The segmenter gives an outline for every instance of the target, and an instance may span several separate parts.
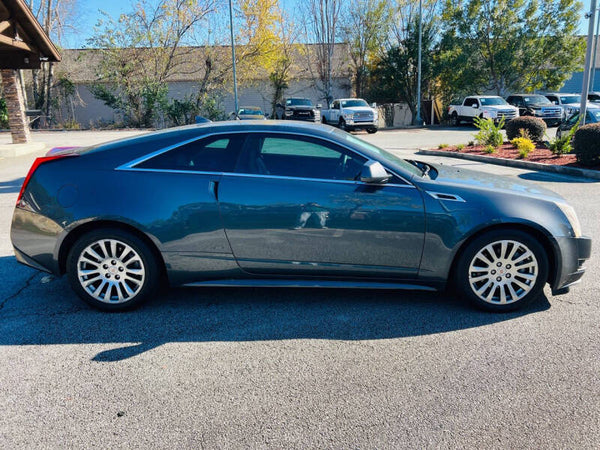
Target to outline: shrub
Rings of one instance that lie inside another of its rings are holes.
[[[440,144],[438,145],[438,149],[444,149],[448,147],[449,145],[445,143]]]
[[[577,161],[586,166],[594,166],[600,164],[600,123],[591,124],[585,125],[577,130],[574,135],[573,147],[577,158]]]
[[[460,152],[461,151],[465,148],[465,145],[463,144],[458,144],[456,147],[456,151]]]
[[[546,131],[547,127],[544,121],[539,118],[527,116],[519,117],[510,120],[506,125],[506,133],[509,140],[523,136],[521,133],[527,133],[531,140],[536,141],[541,141]]]
[[[486,145],[491,145],[495,148],[503,144],[503,136],[501,130],[504,125],[504,118],[496,125],[492,119],[474,118],[474,124],[480,131],[474,135],[475,139],[481,144]]]
[[[490,154],[495,153],[496,149],[493,145],[487,145],[485,149],[484,150],[485,153]]]
[[[472,147],[476,144],[475,143],[474,141],[469,141],[467,145],[467,146]]]
[[[525,137],[519,137],[511,140],[511,144],[519,150],[519,157],[523,159],[528,157],[529,153],[535,149],[535,144],[529,139]]]
[[[573,150],[572,145],[573,137],[575,133],[579,127],[579,120],[572,128],[571,128],[567,134],[563,134],[560,138],[557,137],[549,142],[549,148],[553,154],[558,155],[569,153]]]
[[[9,125],[8,126],[9,121],[6,102],[4,98],[0,98],[0,128],[3,129],[7,129]]]

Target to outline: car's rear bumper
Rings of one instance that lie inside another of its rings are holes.
[[[13,215],[11,230],[11,239],[14,249],[16,258],[19,262],[34,268],[56,274],[60,273],[56,251],[59,239],[64,230],[60,225],[47,217],[21,208],[16,208]]]
[[[561,294],[568,292],[569,287],[579,282],[585,272],[584,262],[590,257],[591,253],[592,240],[588,237],[573,238],[565,237],[558,239],[558,244],[560,248],[561,256],[560,260],[557,265],[557,271],[552,287],[553,295]]]

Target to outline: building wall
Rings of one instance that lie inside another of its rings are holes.
[[[82,128],[88,128],[101,126],[122,121],[122,117],[112,109],[106,106],[102,101],[95,98],[91,93],[88,85],[81,84],[76,87],[80,101],[74,103],[74,110],[75,118]],[[259,82],[252,86],[239,89],[238,96],[239,106],[260,106],[265,113],[271,114],[271,105],[273,90],[268,82]],[[321,94],[312,84],[311,80],[299,80],[290,82],[290,87],[285,91],[285,96],[309,97],[315,104],[321,103],[326,106]],[[191,82],[174,82],[169,84],[169,98],[182,99],[195,93],[197,88],[197,83]],[[333,98],[350,97],[351,86],[348,79],[344,78],[334,79]],[[220,100],[221,109],[228,115],[234,111],[234,94],[224,91]],[[159,120],[158,127],[164,126],[164,121]]]
[[[570,79],[566,81],[562,88],[561,87],[560,92],[569,93],[580,93],[582,88],[583,80],[583,71],[573,73]],[[594,78],[594,85],[591,91],[600,91],[600,68],[596,68]]]

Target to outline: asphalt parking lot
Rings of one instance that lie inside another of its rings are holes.
[[[547,294],[524,311],[501,315],[479,312],[447,294],[376,291],[297,289],[172,289],[137,311],[111,315],[90,309],[73,294],[66,282],[17,264],[8,237],[12,210],[23,179],[35,155],[0,159],[0,406],[0,448],[402,448],[598,448],[600,444],[600,264],[595,249],[600,232],[600,183],[582,179],[437,157],[414,157],[415,148],[471,141],[472,128],[453,130],[400,130],[360,136],[404,156],[502,174],[541,185],[562,194],[577,210],[585,233],[596,239],[583,282],[560,298]],[[50,145],[75,145],[83,141],[83,134],[65,133]],[[104,140],[105,134],[85,135],[86,143]]]

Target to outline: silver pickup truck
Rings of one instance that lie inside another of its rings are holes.
[[[503,119],[507,121],[519,116],[519,110],[506,102],[502,97],[496,96],[471,96],[466,98],[461,102],[452,102],[448,109],[448,113],[453,125],[458,126],[462,121],[473,122],[475,117],[484,118],[488,118],[497,123]]]
[[[363,99],[349,98],[347,99],[337,99],[333,101],[328,109],[323,109],[321,112],[322,123],[337,126],[342,129],[347,131],[351,131],[360,129],[365,130],[369,133],[376,133],[378,129],[378,111],[372,107]]]

